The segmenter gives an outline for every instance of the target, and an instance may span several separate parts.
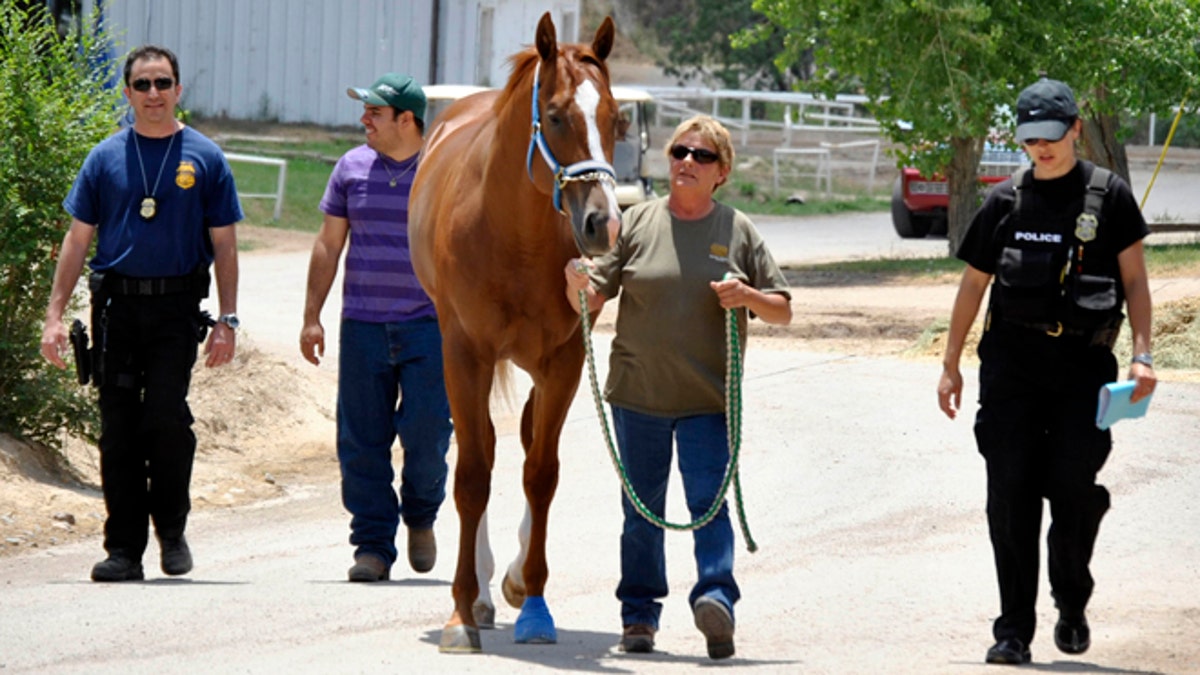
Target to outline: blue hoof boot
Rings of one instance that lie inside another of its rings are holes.
[[[557,634],[553,619],[543,597],[527,597],[524,602],[520,613],[514,627],[514,642],[521,644],[555,644],[557,640]]]

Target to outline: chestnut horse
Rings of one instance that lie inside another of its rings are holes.
[[[503,376],[510,361],[528,373],[533,384],[521,417],[521,441],[525,451],[523,484],[528,512],[528,546],[523,545],[520,579],[505,579],[506,596],[522,599],[513,639],[522,643],[556,642],[556,630],[543,596],[548,573],[545,552],[548,512],[557,484],[559,433],[579,382],[584,355],[579,318],[566,301],[563,269],[571,257],[599,255],[611,248],[620,225],[611,162],[618,116],[605,61],[613,45],[614,29],[610,18],[599,27],[590,46],[558,43],[549,12],[538,23],[534,47],[512,56],[513,71],[504,90],[481,92],[455,102],[439,116],[428,137],[412,191],[409,213],[409,241],[416,274],[436,306],[443,344],[445,377],[457,442],[454,496],[460,520],[458,559],[453,585],[454,612],[442,631],[440,646],[442,652],[478,652],[482,648],[472,605],[479,592],[476,570],[476,535],[489,498],[496,438],[488,406],[494,378]]]

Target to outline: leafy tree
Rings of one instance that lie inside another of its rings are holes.
[[[0,1],[0,136],[4,141],[0,146],[0,431],[58,448],[60,431],[94,439],[97,417],[91,391],[79,387],[70,373],[64,373],[46,363],[39,353],[42,321],[51,288],[58,246],[70,222],[60,205],[90,148],[114,129],[117,94],[103,85],[109,74],[96,68],[97,58],[108,46],[86,34],[60,39],[54,24],[41,7],[29,9]]]
[[[783,30],[767,21],[763,15],[753,11],[751,0],[661,0],[657,2],[625,2],[623,13],[632,13],[638,25],[652,29],[662,52],[656,63],[667,75],[678,78],[681,83],[695,79],[708,86],[739,89],[790,90],[794,82],[806,78],[811,64],[803,57],[783,68],[776,67],[773,60],[784,48]],[[729,38],[743,31],[753,31],[759,39],[735,48]]]
[[[951,250],[955,250],[977,202],[977,167],[984,140],[993,129],[1010,129],[1016,93],[1043,72],[1071,84],[1083,102],[1086,155],[1129,176],[1116,123],[1118,111],[1161,110],[1175,104],[1200,71],[1192,41],[1198,33],[1197,0],[1064,0],[1054,3],[1012,0],[754,0],[754,7],[788,35],[777,62],[782,68],[796,62],[806,50],[815,49],[817,68],[814,90],[830,94],[854,90],[868,96],[886,134],[906,149],[899,159],[928,173],[941,170],[950,182],[949,234]]]
[[[1039,68],[1071,84],[1079,95],[1084,123],[1083,148],[1086,158],[1114,169],[1128,181],[1130,175],[1123,141],[1130,131],[1119,124],[1123,113],[1167,112],[1184,102],[1190,90],[1193,110],[1200,92],[1200,0],[1066,0],[1058,3],[1039,4],[1036,8],[1048,30],[1058,28],[1061,32],[1048,38],[1039,54]]]

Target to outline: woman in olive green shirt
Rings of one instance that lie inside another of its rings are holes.
[[[585,291],[590,312],[597,313],[607,299],[621,295],[605,395],[611,407],[617,444],[632,487],[652,513],[663,516],[673,442],[678,448],[678,462],[691,517],[701,517],[713,504],[730,458],[725,418],[726,311],[737,309],[740,348],[744,349],[748,312],[774,324],[789,324],[792,315],[787,281],[747,216],[712,199],[715,189],[727,181],[734,155],[728,130],[709,116],[697,116],[680,124],[666,148],[670,164],[670,195],[634,206],[624,214],[621,232],[613,250],[594,261],[572,260],[565,269],[568,302],[579,311],[578,291]],[[662,606],[659,600],[667,595],[663,530],[645,520],[623,494],[624,527],[621,539],[621,579],[616,594],[622,603],[623,651],[652,652]],[[733,575],[734,536],[726,505],[711,522],[693,532],[698,576],[689,598],[697,628],[704,634],[711,659],[733,656],[734,605],[741,595]]]

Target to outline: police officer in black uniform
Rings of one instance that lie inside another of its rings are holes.
[[[1133,360],[1127,376],[1136,380],[1135,401],[1152,393],[1156,383],[1150,352],[1151,303],[1142,240],[1149,231],[1129,187],[1119,176],[1076,157],[1074,145],[1082,130],[1073,93],[1065,83],[1044,78],[1022,91],[1018,99],[1016,140],[1023,145],[1033,164],[995,187],[973,219],[956,255],[967,263],[954,305],[938,392],[940,407],[952,420],[961,407],[962,381],[959,363],[965,339],[990,282],[990,299],[980,346],[980,407],[973,430],[987,469],[987,511],[1001,598],[1001,613],[992,626],[996,642],[985,655],[988,663],[1027,664],[1035,630],[1042,500],[1049,500],[1052,523],[1047,537],[1049,578],[1059,617],[1054,634],[1056,646],[1066,654],[1081,654],[1091,645],[1085,609],[1094,585],[1089,566],[1101,518],[1109,506],[1109,493],[1095,480],[1111,449],[1111,434],[1095,425],[1098,389],[1117,378],[1118,366],[1111,349],[1127,311],[1133,339]]]

